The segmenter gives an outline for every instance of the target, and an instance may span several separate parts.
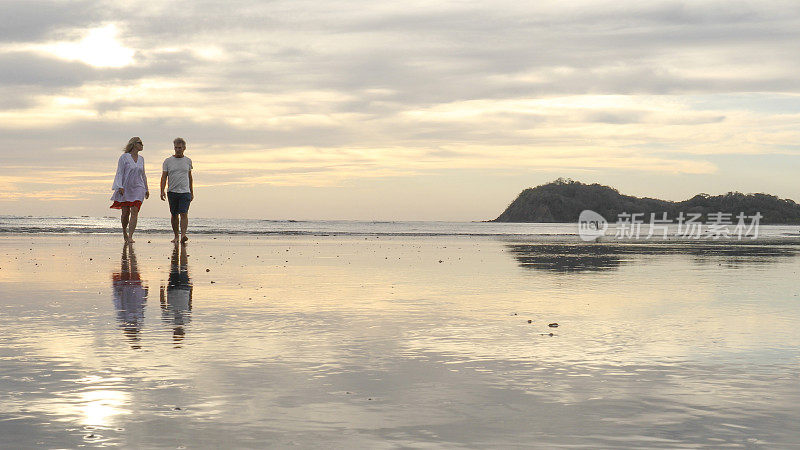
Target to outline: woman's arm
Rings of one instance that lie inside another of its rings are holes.
[[[112,188],[113,192],[114,191],[120,190],[120,194],[124,194],[125,174],[125,159],[124,161],[125,153],[119,159],[118,166]]]

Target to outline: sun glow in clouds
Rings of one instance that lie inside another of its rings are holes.
[[[60,58],[73,61],[80,61],[95,67],[106,68],[119,68],[133,64],[135,51],[122,45],[117,39],[118,31],[114,24],[110,24],[103,27],[91,29],[79,42],[60,42],[42,45],[41,49]]]

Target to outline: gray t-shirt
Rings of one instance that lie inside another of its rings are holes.
[[[185,156],[177,159],[175,156],[170,156],[169,158],[165,159],[162,170],[168,173],[168,192],[183,193],[187,193],[191,192],[189,182],[189,171],[192,170],[192,164],[191,159]]]

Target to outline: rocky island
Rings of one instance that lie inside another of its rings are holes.
[[[622,194],[614,188],[598,184],[587,184],[569,179],[560,178],[550,183],[523,190],[513,202],[493,222],[541,222],[572,223],[577,221],[581,211],[589,209],[596,212],[609,220],[613,220],[621,213],[643,213],[645,218],[650,218],[650,213],[654,213],[659,217],[666,212],[668,218],[675,219],[679,213],[690,214],[701,214],[704,222],[710,213],[731,213],[734,217],[741,212],[751,216],[760,213],[762,224],[800,224],[800,205],[790,199],[782,199],[776,196],[762,193],[748,194],[733,192],[714,196],[702,193],[683,201],[675,202],[646,197],[642,198]]]

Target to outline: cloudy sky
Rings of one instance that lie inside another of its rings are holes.
[[[384,219],[482,220],[496,217],[521,189],[564,177],[612,185],[624,193],[680,200],[697,193],[766,192],[800,200],[800,3],[793,1],[471,1],[253,0],[205,1],[0,0],[0,214],[107,215],[115,163],[130,136],[141,136],[153,198],[143,206],[142,215],[165,215],[167,207],[156,198],[162,160],[171,154],[172,138],[184,136],[193,162],[197,196],[192,208],[194,216],[287,219]]]

